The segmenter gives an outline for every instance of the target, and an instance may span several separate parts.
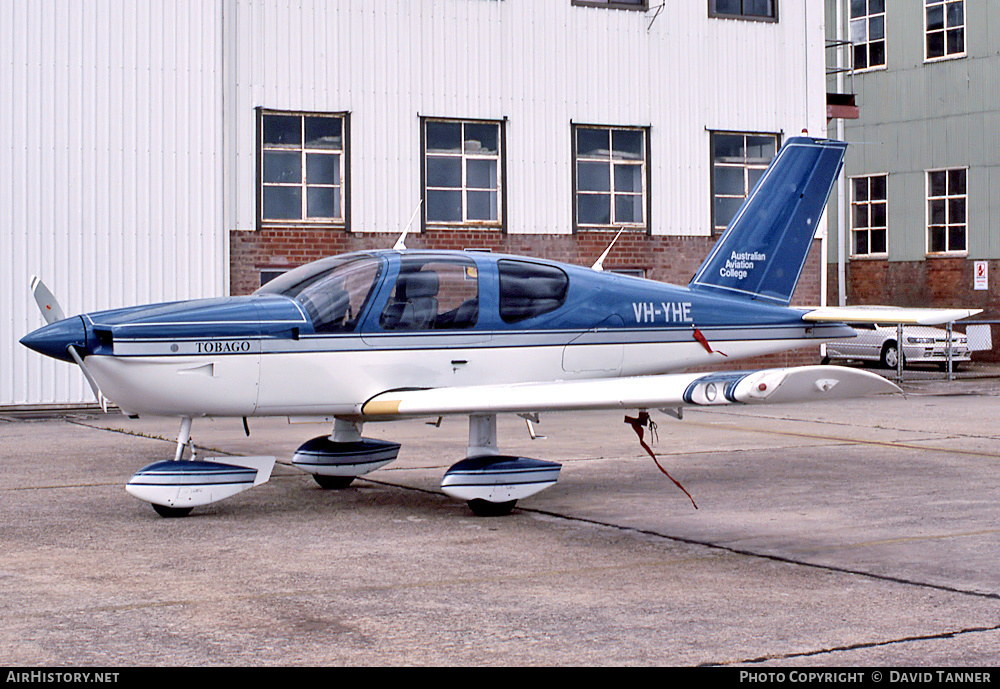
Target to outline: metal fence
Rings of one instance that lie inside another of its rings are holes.
[[[957,322],[949,322],[945,324],[946,338],[944,370],[937,374],[950,382],[957,377],[957,367],[953,357],[955,350],[960,348],[954,347],[952,336],[956,326],[966,335],[968,348],[970,352],[993,350],[992,326],[1000,326],[1000,320],[964,320]],[[910,379],[925,379],[938,376],[911,367],[907,369],[906,364],[918,363],[920,360],[907,362],[903,355],[905,338],[905,327],[899,323],[896,327],[896,337],[898,356],[894,373],[897,381],[905,380],[904,371],[909,375]]]

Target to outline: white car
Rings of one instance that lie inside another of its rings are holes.
[[[857,360],[865,362],[877,362],[885,368],[896,368],[898,363],[897,326],[876,324],[851,324],[858,334],[855,338],[828,343],[824,363],[834,360]],[[903,326],[903,364],[932,363],[939,365],[943,371],[947,369],[947,330],[923,326]],[[951,357],[953,370],[957,370],[959,363],[968,362],[971,357],[966,335],[953,331]]]

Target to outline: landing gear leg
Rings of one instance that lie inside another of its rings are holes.
[[[496,414],[487,415],[469,415],[469,436],[467,450],[467,458],[499,456],[497,436]],[[516,500],[494,502],[484,499],[476,498],[467,501],[468,506],[476,516],[485,517],[505,516],[511,513],[516,504]]]
[[[185,449],[190,443],[192,450],[192,460],[194,457],[194,451],[190,436],[192,421],[191,417],[183,417],[178,435],[174,461],[182,461]],[[152,503],[153,510],[162,517],[167,518],[177,518],[184,517],[190,514],[194,507],[173,507]]]

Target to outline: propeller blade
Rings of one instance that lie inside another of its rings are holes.
[[[66,319],[63,310],[54,296],[47,287],[37,276],[33,276],[30,285],[31,291],[45,321],[49,324]],[[79,366],[85,377],[97,401],[105,413],[107,412],[108,399],[104,396],[97,382],[86,366],[84,360],[75,347],[71,345],[67,349],[68,353]]]
[[[46,323],[51,323],[62,320],[66,317],[58,302],[43,282],[38,277],[33,276],[31,281],[30,288],[36,302]]]
[[[70,355],[79,366],[89,384],[96,399],[105,413],[107,412],[107,405],[108,401],[101,390],[98,384],[89,371],[86,366],[83,359],[77,351],[75,347],[71,345],[67,349]]]

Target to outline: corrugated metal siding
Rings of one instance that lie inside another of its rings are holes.
[[[856,81],[861,119],[845,123],[847,140],[857,143],[849,149],[845,167],[847,175],[889,173],[889,250],[889,261],[922,261],[926,255],[926,170],[969,166],[968,200],[968,255],[970,259],[1000,258],[1000,234],[992,220],[996,213],[995,199],[1000,197],[1000,91],[996,74],[1000,74],[1000,36],[989,28],[1000,26],[1000,0],[966,1],[966,57],[924,63],[924,5],[904,2],[886,6],[887,68],[858,74]],[[836,261],[836,246],[830,245],[830,261]]]
[[[351,112],[352,231],[392,231],[404,227],[420,198],[419,116],[506,119],[508,232],[515,233],[567,233],[572,231],[570,122],[650,127],[653,233],[689,235],[708,234],[710,222],[708,129],[797,133],[805,126],[818,135],[824,132],[823,11],[819,3],[782,3],[780,23],[708,19],[705,3],[667,3],[650,27],[652,13],[574,6],[567,0],[534,3],[528,0],[429,0],[407,3],[373,0],[276,0],[269,2],[229,0],[235,25],[226,31],[254,45],[254,60],[242,60],[232,117],[227,117],[238,152],[226,159],[239,161],[227,176],[230,192],[238,199],[228,226],[250,231],[255,225],[253,108]]]
[[[0,288],[8,304],[8,316],[0,321],[0,404],[90,401],[91,396],[76,368],[48,360],[21,347],[16,340],[43,323],[27,290],[32,273],[45,279],[68,313],[146,302],[220,295],[227,289],[228,247],[221,214],[221,11],[217,5],[196,0],[146,3],[127,0],[49,0],[35,3],[0,2],[0,122],[0,183],[6,194],[0,205],[0,249],[7,258],[0,266]]]

